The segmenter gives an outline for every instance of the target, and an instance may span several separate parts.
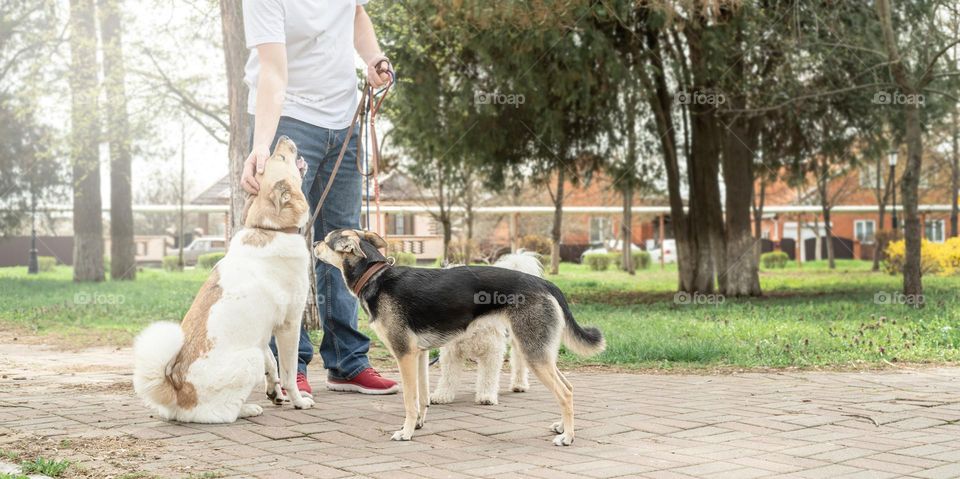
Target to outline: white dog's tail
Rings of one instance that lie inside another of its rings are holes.
[[[535,253],[514,253],[503,255],[494,265],[494,266],[521,272],[539,277],[543,277],[543,266]]]
[[[134,355],[135,361],[133,382],[135,392],[150,405],[170,407],[176,404],[176,391],[168,379],[166,374],[168,366],[180,351],[184,341],[182,330],[179,324],[170,322],[156,322],[144,330],[136,339],[134,345]]]

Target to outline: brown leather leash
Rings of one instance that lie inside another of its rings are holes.
[[[330,176],[323,190],[309,221],[304,226],[303,236],[309,240],[313,227],[322,209],[324,203],[333,185],[337,174],[340,168],[354,130],[367,105],[369,108],[369,125],[372,141],[373,174],[375,178],[378,171],[379,155],[374,124],[375,118],[383,102],[395,80],[395,76],[391,68],[389,60],[384,58],[374,66],[378,74],[387,73],[392,80],[380,92],[379,100],[374,102],[376,96],[371,85],[365,81],[363,88],[363,93],[348,128],[337,159],[333,166]],[[356,165],[359,172],[364,176],[368,176],[363,170],[359,153],[356,157]],[[379,198],[379,192],[377,187],[376,196]],[[379,199],[377,200],[379,211]],[[383,67],[384,62],[388,65]]]

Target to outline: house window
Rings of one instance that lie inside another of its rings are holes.
[[[414,215],[407,213],[402,213],[398,214],[386,214],[387,234],[390,235],[414,235]]]
[[[610,219],[607,217],[590,217],[590,243],[600,243],[608,239],[610,235]]]
[[[875,234],[875,221],[871,220],[856,220],[854,224],[855,232],[855,239],[864,244],[871,244],[874,242]]]
[[[870,188],[877,188],[878,171],[876,163],[871,165],[863,165],[859,170],[859,182],[861,187]]]
[[[934,242],[944,242],[944,220],[927,220],[925,226],[925,236],[927,240]]]

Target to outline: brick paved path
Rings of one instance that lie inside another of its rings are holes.
[[[80,476],[105,477],[135,470],[159,477],[387,477],[522,477],[560,479],[570,477],[732,478],[777,477],[895,477],[960,478],[960,368],[946,368],[860,373],[754,373],[716,376],[615,374],[580,372],[567,375],[574,384],[578,431],[573,447],[553,447],[547,427],[558,415],[553,399],[535,380],[530,393],[503,392],[499,406],[475,406],[467,385],[455,404],[431,407],[427,424],[410,443],[389,442],[389,435],[403,420],[399,396],[375,397],[318,392],[316,408],[305,412],[271,406],[257,395],[267,412],[261,417],[218,426],[165,423],[152,418],[133,396],[129,383],[130,350],[66,353],[47,348],[1,345],[0,354],[0,449],[71,459],[80,464],[71,471]]]

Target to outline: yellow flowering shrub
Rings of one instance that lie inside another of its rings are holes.
[[[951,238],[943,243],[936,243],[923,239],[921,246],[921,270],[923,274],[933,273],[944,276],[956,274],[960,274],[960,238]],[[885,270],[890,274],[902,274],[905,257],[905,240],[888,242],[885,252],[886,256],[884,263]]]

